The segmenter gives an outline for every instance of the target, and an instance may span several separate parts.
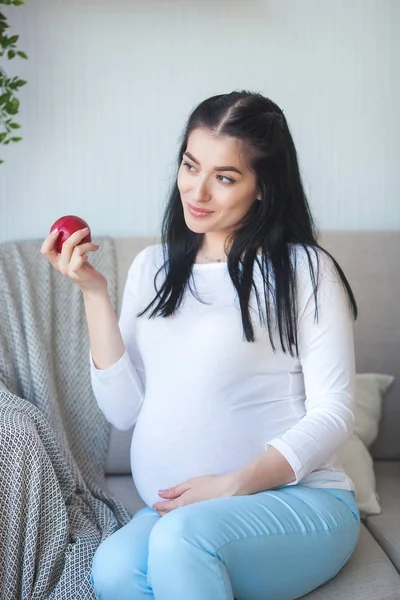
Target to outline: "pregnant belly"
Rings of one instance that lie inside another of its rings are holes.
[[[176,415],[159,411],[156,415],[142,410],[133,434],[131,448],[131,466],[133,478],[139,495],[148,506],[159,500],[158,490],[168,488],[181,483],[190,478],[208,475],[220,475],[237,470],[252,460],[263,451],[265,443],[265,430],[254,431],[254,427],[247,427],[243,420],[216,414],[211,417],[206,415],[196,418],[182,419],[182,414]]]

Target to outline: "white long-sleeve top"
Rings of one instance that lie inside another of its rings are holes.
[[[298,245],[291,245],[291,258],[296,257],[299,314],[298,329],[299,359],[282,352],[273,309],[274,354],[265,326],[260,324],[254,290],[250,299],[250,310],[256,341],[248,343],[244,338],[237,294],[231,281],[226,263],[193,264],[192,287],[205,303],[200,302],[188,289],[177,313],[173,317],[149,319],[147,313],[138,319],[135,315],[155,297],[154,276],[163,261],[161,244],[156,244],[143,249],[135,258],[129,270],[122,302],[119,324],[126,352],[115,364],[104,370],[97,369],[90,354],[91,380],[95,397],[107,420],[119,429],[134,429],[131,445],[131,467],[135,485],[143,501],[150,506],[159,499],[158,490],[170,487],[191,478],[209,474],[220,475],[237,470],[256,458],[271,445],[283,454],[297,476],[291,484],[354,490],[353,483],[336,461],[334,453],[352,434],[354,422],[355,366],[352,315],[347,295],[330,259],[319,251],[318,321],[314,320],[315,303],[308,262],[304,249]],[[264,308],[264,291],[260,266],[255,262],[253,276]],[[159,288],[164,278],[161,273],[157,281]],[[310,255],[316,268],[316,258],[312,250]]]

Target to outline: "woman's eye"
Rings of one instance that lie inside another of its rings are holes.
[[[219,175],[216,176],[226,180],[226,182],[221,181],[223,182],[221,183],[226,183],[231,184],[235,183],[235,180],[232,179],[225,176]],[[189,171],[190,171],[191,168],[195,169],[195,167],[189,163],[185,162],[183,162],[183,166],[186,166]]]
[[[235,183],[235,180],[232,179],[225,176],[219,175],[217,176],[223,178],[221,179],[226,179],[228,183],[232,184]]]

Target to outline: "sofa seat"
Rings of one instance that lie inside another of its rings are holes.
[[[374,466],[377,488],[382,509],[382,513],[378,515],[372,515],[366,518],[365,523],[368,529],[384,550],[400,574],[400,520],[399,516],[400,498],[400,461],[375,461]]]
[[[319,588],[301,598],[304,600],[355,600],[400,600],[400,576],[392,563],[378,543],[362,523],[358,546],[349,560],[336,577]],[[145,505],[139,496],[134,485],[131,475],[107,475],[107,484],[111,493],[133,514]]]

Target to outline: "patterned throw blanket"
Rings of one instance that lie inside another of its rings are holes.
[[[88,334],[81,291],[52,267],[40,253],[41,240],[0,244],[0,599],[5,600],[91,600],[95,598],[89,579],[93,555],[100,542],[129,521],[130,514],[106,492],[104,473],[109,437],[109,427],[95,401],[90,382]],[[100,251],[89,254],[92,265],[107,277],[111,301],[116,307],[116,254],[113,239],[101,236],[94,242],[100,244]]]

